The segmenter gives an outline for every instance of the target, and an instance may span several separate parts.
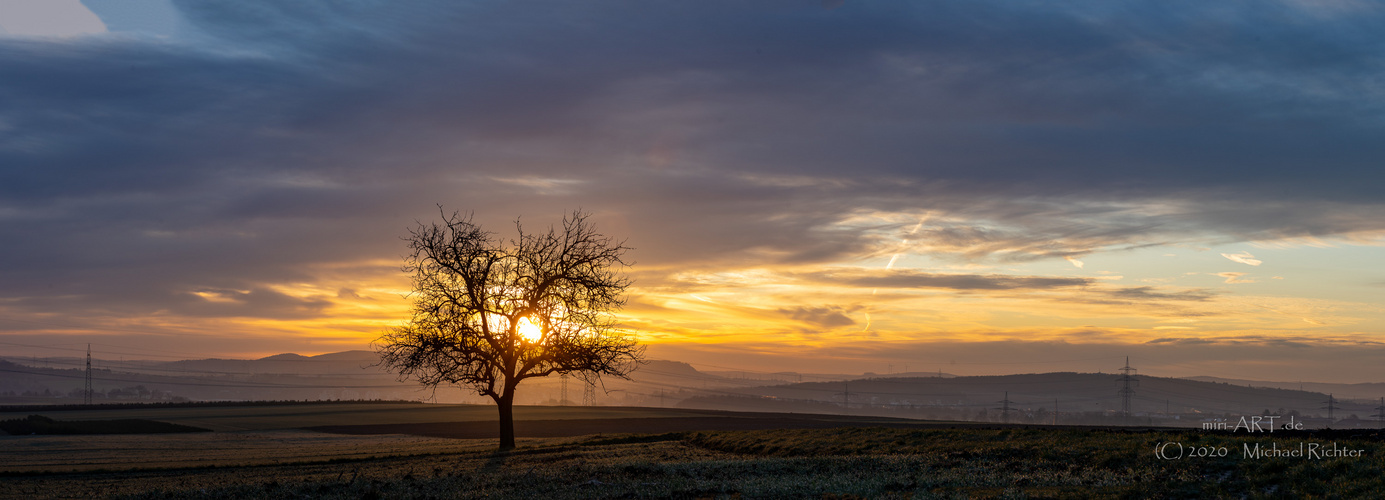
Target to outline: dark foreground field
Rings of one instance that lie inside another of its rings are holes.
[[[446,437],[448,425],[431,422],[401,423],[381,412],[367,418],[339,412],[312,418],[313,408],[273,409],[279,421],[316,421],[348,435],[274,427],[247,411],[246,422],[260,419],[256,430],[149,436],[0,436],[0,498],[609,498],[1121,498],[1365,498],[1385,493],[1380,431],[1246,435],[1181,430],[1036,429],[925,425],[918,427],[902,421],[853,421],[848,417],[701,412],[695,414],[653,409],[534,409],[522,421],[537,431],[593,432],[584,436],[523,438],[515,452],[493,453],[494,440]],[[1254,445],[1290,454],[1286,456],[1243,456]],[[716,428],[741,430],[667,430],[671,427]],[[465,436],[477,422],[455,424]],[[1317,453],[1292,457],[1292,450],[1311,450]],[[347,421],[374,422],[348,427]]]

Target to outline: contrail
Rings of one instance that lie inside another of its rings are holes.
[[[917,232],[928,217],[926,216],[919,220],[919,221],[905,236],[911,236],[917,233]],[[903,252],[902,251],[894,254],[884,269],[891,269]],[[903,238],[901,245],[901,250],[906,249],[909,243],[909,239]]]
[[[923,216],[919,221],[906,235],[906,238],[903,238],[900,247],[901,251],[894,253],[885,267],[886,270],[890,270],[901,256],[904,249],[907,249],[909,242],[907,236],[911,236],[915,234],[920,230],[923,223],[927,220],[928,216]],[[871,321],[869,314],[865,313],[867,322],[865,327],[862,332],[868,331]],[[878,287],[872,290],[872,297],[878,293]]]

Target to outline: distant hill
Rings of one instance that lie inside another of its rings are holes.
[[[172,371],[227,375],[274,374],[297,375],[329,375],[347,377],[375,377],[386,373],[382,368],[375,366],[379,361],[378,355],[370,351],[355,350],[312,356],[305,356],[293,353],[283,353],[252,360],[236,359],[216,359],[184,360],[168,362],[129,362],[120,366],[130,371],[151,373]]]
[[[1196,377],[1185,377],[1190,380],[1221,383],[1243,386],[1303,390],[1320,393],[1331,394],[1338,398],[1355,399],[1378,399],[1385,396],[1385,383],[1358,383],[1352,384],[1309,382],[1285,382],[1259,381],[1202,376]]]
[[[883,376],[834,374],[703,371],[677,360],[648,360],[631,373],[629,380],[607,376],[590,388],[581,378],[552,376],[525,380],[517,395],[517,404],[580,405],[590,400],[599,405],[654,406],[761,411],[874,414],[915,418],[987,420],[1007,406],[1037,423],[1056,406],[1059,412],[1084,415],[1109,415],[1122,410],[1115,374],[1063,373],[968,377],[932,372]],[[165,361],[130,361],[94,360],[93,380],[99,402],[183,399],[201,401],[376,399],[424,400],[448,403],[490,403],[468,388],[449,386],[433,391],[404,380],[378,366],[378,357],[372,351],[356,350],[311,356],[286,353],[255,359],[212,359]],[[1133,414],[1199,420],[1208,416],[1295,412],[1307,416],[1322,414],[1328,392],[1338,397],[1337,419],[1352,415],[1371,420],[1385,384],[1345,384],[1297,383],[1217,379],[1209,377],[1177,378],[1138,376],[1131,408]],[[81,402],[85,360],[73,358],[12,358],[0,361],[0,404],[48,404]]]
[[[692,398],[682,404],[686,407],[768,411],[830,411],[831,407],[843,412],[902,416],[915,415],[919,418],[991,418],[1003,408],[1028,414],[1057,411],[1076,414],[1111,415],[1122,412],[1121,385],[1114,374],[1068,373],[955,377],[882,377],[830,382],[810,382],[726,390],[721,394]],[[1307,416],[1322,414],[1328,394],[1292,389],[1258,387],[1176,378],[1137,376],[1131,403],[1131,414],[1148,416],[1177,415],[1190,418],[1231,415],[1287,414],[1293,412]],[[1374,405],[1359,401],[1338,401],[1337,420],[1353,414],[1366,418],[1375,414]]]
[[[368,371],[352,365],[333,364],[320,367],[325,373],[262,373],[253,370],[263,360],[196,360],[172,362],[113,362],[101,360],[93,362],[92,379],[96,402],[163,401],[320,400],[345,399],[419,399],[423,397],[418,385],[396,381],[391,374],[372,369]],[[81,402],[86,375],[84,368],[53,368],[0,360],[0,404],[55,404]]]
[[[379,362],[379,356],[375,353],[371,351],[361,350],[352,350],[340,352],[323,354],[309,357],[310,360],[333,361],[348,361],[360,363],[369,363],[371,364]]]
[[[170,400],[175,398],[199,401],[363,399],[405,399],[444,402],[489,403],[488,399],[460,386],[444,386],[433,392],[412,381],[399,381],[395,375],[378,366],[378,356],[372,351],[357,350],[308,356],[288,352],[256,359],[206,359],[165,361],[94,359],[93,381],[98,403],[134,400]],[[598,404],[668,406],[709,389],[761,385],[763,381],[751,383],[703,373],[683,362],[652,360],[640,365],[628,380],[607,376],[590,393]],[[81,402],[85,361],[73,358],[0,360],[0,404],[47,404]],[[583,404],[587,394],[584,381],[572,376],[566,380],[555,376],[525,380],[516,396],[519,404]]]
[[[308,357],[293,353],[285,353],[264,357],[255,361],[273,361],[277,362],[288,361],[299,361],[309,359]]]

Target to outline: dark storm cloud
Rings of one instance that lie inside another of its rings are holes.
[[[397,256],[401,232],[413,219],[432,217],[435,203],[474,211],[497,231],[516,214],[542,220],[577,206],[596,211],[606,231],[631,238],[642,264],[817,262],[879,253],[912,225],[852,226],[853,215],[868,211],[941,214],[911,239],[914,250],[965,259],[1027,260],[1079,256],[1099,248],[1385,229],[1380,197],[1382,40],[1382,12],[1371,8],[1346,13],[1290,3],[1102,2],[1056,5],[1012,2],[851,2],[829,11],[818,2],[650,2],[626,3],[178,1],[187,23],[208,38],[186,43],[103,37],[67,41],[0,39],[0,284],[0,294],[51,312],[70,307],[149,311],[185,306],[187,315],[246,314],[172,299],[201,289],[266,290],[265,284],[312,281],[311,264]],[[906,286],[991,289],[1079,286],[1057,278],[905,276]],[[265,315],[321,314],[329,305],[308,302],[265,308]],[[1142,201],[1171,208],[1152,214]]]

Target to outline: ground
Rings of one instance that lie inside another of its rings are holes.
[[[497,454],[493,435],[478,438],[485,420],[427,421],[431,417],[481,416],[480,407],[293,405],[217,413],[196,409],[145,411],[139,418],[162,417],[183,425],[216,424],[223,431],[189,434],[78,436],[0,436],[0,498],[654,498],[1154,498],[1177,497],[1282,498],[1357,498],[1385,491],[1380,431],[1251,435],[1181,429],[1022,428],[805,415],[757,414],[656,409],[523,407],[517,425],[521,437],[517,450]],[[1243,448],[1253,444],[1287,450],[1309,445],[1365,450],[1360,457],[1244,457]],[[51,418],[111,418],[110,414],[49,412]]]

